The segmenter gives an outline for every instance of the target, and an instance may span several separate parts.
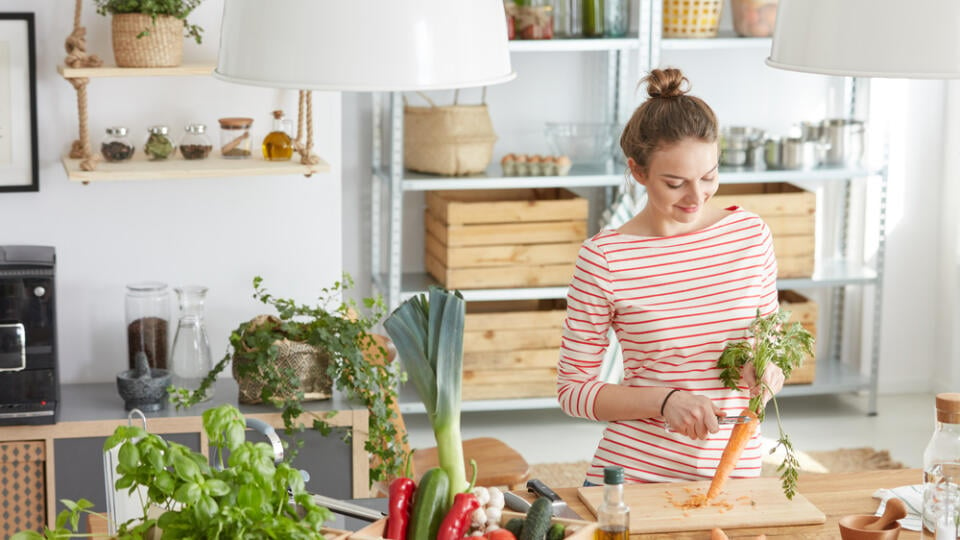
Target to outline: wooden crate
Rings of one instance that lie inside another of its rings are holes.
[[[713,199],[713,204],[725,207],[736,205],[761,216],[769,226],[773,235],[778,265],[778,278],[810,277],[814,269],[816,194],[788,183],[755,183],[753,184],[730,184],[722,185]]]
[[[816,338],[817,333],[818,305],[810,299],[792,290],[779,291],[779,300],[781,309],[791,312],[789,322],[798,322]],[[794,370],[786,384],[808,384],[813,382],[815,378],[816,364],[815,355],[810,355],[804,361],[802,366]]]
[[[425,269],[446,287],[463,289],[480,288],[551,286],[567,285],[573,273],[578,250],[587,233],[588,201],[565,189],[540,189],[436,191],[427,193],[425,217]]]
[[[565,540],[594,540],[598,525],[596,521],[577,520],[561,518],[555,516],[551,518],[551,523],[562,523],[568,527],[571,532],[565,538]],[[383,518],[366,526],[349,536],[349,540],[383,540],[383,535],[386,529],[386,523],[387,519]],[[507,510],[501,512],[500,525],[505,525],[511,518],[523,518],[525,514]]]
[[[561,330],[565,315],[564,301],[560,300],[522,300],[518,301],[468,302],[464,329],[463,384],[463,399],[483,399],[554,396],[556,392],[556,366],[559,358]]]

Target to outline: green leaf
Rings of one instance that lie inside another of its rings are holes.
[[[212,479],[207,481],[205,485],[208,493],[212,496],[217,497],[221,497],[227,495],[231,490],[230,488],[224,481],[216,479]]]
[[[174,470],[181,479],[186,480],[193,480],[199,477],[199,468],[195,462],[188,457],[181,455],[177,455],[174,460]]]
[[[120,448],[118,455],[118,461],[120,465],[132,469],[136,468],[140,461],[140,454],[138,449],[134,444],[127,440]]]
[[[190,482],[181,485],[176,491],[173,498],[178,502],[188,505],[191,505],[197,502],[200,498],[202,494],[200,486],[196,483]]]

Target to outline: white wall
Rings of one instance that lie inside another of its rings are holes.
[[[31,11],[36,15],[40,188],[39,193],[0,193],[0,244],[40,244],[56,246],[61,377],[64,382],[111,381],[119,370],[126,369],[124,305],[125,283],[157,279],[173,286],[191,283],[209,285],[207,324],[215,359],[225,353],[230,329],[265,309],[251,299],[253,275],[262,275],[272,292],[308,302],[340,276],[341,265],[340,94],[327,93],[314,96],[316,152],[331,164],[331,172],[307,178],[300,176],[139,181],[81,184],[68,181],[59,160],[77,135],[76,93],[55,71],[65,57],[63,42],[72,29],[73,1],[1,0],[0,11]],[[186,122],[203,122],[217,138],[217,118],[225,116],[254,116],[253,140],[258,141],[269,131],[269,111],[280,106],[295,116],[296,96],[293,92],[239,86],[204,77],[134,79],[94,79],[89,83],[91,136],[97,146],[107,125],[127,125],[140,148],[148,125],[166,123],[178,139]],[[185,42],[185,62],[215,60],[222,0],[206,0],[190,19],[206,28],[203,46]],[[108,18],[96,15],[92,2],[84,2],[83,21],[88,30],[88,50],[112,62]]]
[[[941,279],[952,279],[953,274],[941,277],[940,258],[941,197],[949,183],[941,167],[948,149],[940,143],[944,129],[944,83],[933,81],[910,82],[877,80],[871,84],[871,108],[886,115],[893,136],[891,142],[886,261],[879,384],[881,392],[927,391],[935,388],[935,367],[951,365],[943,355],[952,327],[937,331]],[[843,114],[836,104],[842,89],[842,80],[775,70],[764,65],[765,50],[704,52],[664,52],[660,65],[681,67],[691,79],[694,94],[704,97],[717,111],[722,124],[760,126],[772,134],[785,134],[798,122]],[[517,80],[488,89],[488,101],[499,138],[493,160],[508,152],[546,152],[541,132],[544,120],[584,121],[597,112],[596,103],[602,100],[603,56],[592,53],[513,54]],[[368,276],[369,256],[365,242],[369,217],[369,96],[353,94],[344,98],[344,267],[359,278]],[[422,269],[422,196],[407,195],[404,246],[404,268]],[[944,206],[953,210],[954,203],[947,201]],[[869,347],[864,344],[862,354],[869,354]],[[726,16],[722,25],[730,27]]]

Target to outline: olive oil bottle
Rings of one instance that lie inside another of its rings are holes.
[[[276,110],[272,112],[274,117],[273,126],[273,130],[267,134],[263,141],[262,146],[263,156],[265,160],[272,161],[283,161],[291,159],[293,152],[293,142],[290,134],[291,122],[285,118],[282,110]]]
[[[629,507],[624,503],[623,492],[624,472],[622,467],[616,466],[605,466],[604,471],[604,492],[603,501],[599,506],[597,512],[598,527],[595,534],[595,540],[629,540]]]

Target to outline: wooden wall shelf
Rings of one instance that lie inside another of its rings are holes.
[[[253,157],[246,159],[223,159],[218,152],[212,154],[205,160],[187,160],[177,157],[160,161],[150,161],[139,151],[131,160],[124,162],[98,162],[95,171],[85,171],[80,168],[81,160],[63,157],[62,161],[69,180],[79,182],[145,180],[167,178],[177,178],[181,179],[247,176],[272,176],[321,173],[330,171],[329,164],[321,160],[318,164],[309,166],[301,164],[298,157],[282,162],[266,161],[258,157]]]
[[[66,79],[79,78],[113,78],[136,77],[171,76],[208,76],[214,71],[215,63],[198,63],[196,64],[185,64],[176,67],[154,68],[125,68],[114,66],[103,66],[95,68],[72,68],[61,65],[57,67],[58,73]]]

